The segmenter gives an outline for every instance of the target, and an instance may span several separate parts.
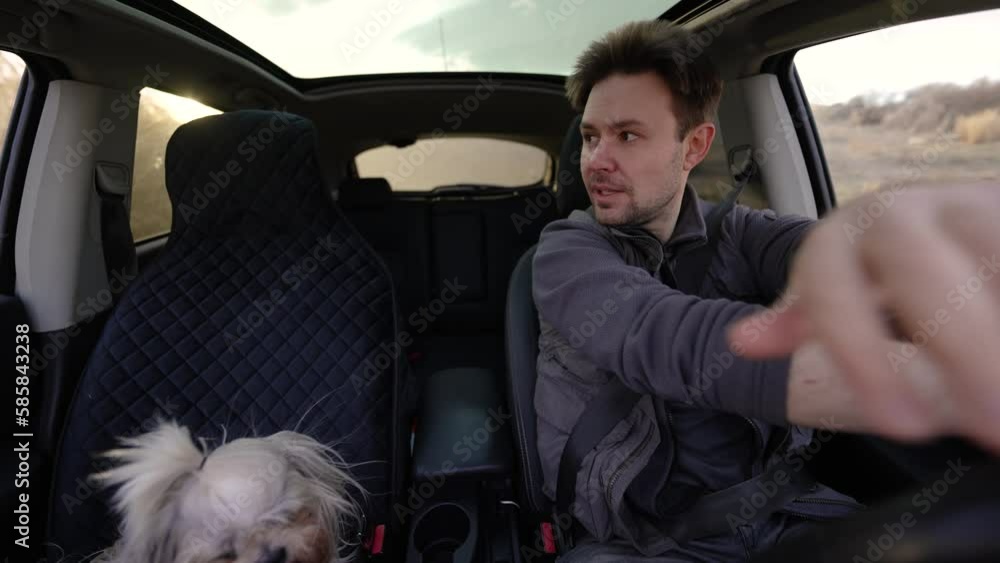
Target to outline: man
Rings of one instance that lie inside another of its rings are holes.
[[[975,273],[981,254],[990,257],[1000,233],[989,217],[1000,211],[995,192],[975,188],[951,190],[949,199],[921,189],[899,194],[884,216],[852,244],[842,228],[856,216],[849,207],[820,222],[736,207],[722,220],[720,241],[696,296],[675,289],[686,255],[706,243],[705,205],[686,182],[690,171],[703,160],[716,134],[712,120],[721,95],[722,83],[709,60],[686,56],[689,36],[663,21],[626,24],[588,47],[567,83],[567,96],[582,116],[581,172],[593,207],[587,213],[578,211],[545,227],[533,263],[533,293],[541,324],[535,404],[545,492],[554,499],[562,449],[589,402],[612,377],[643,397],[582,461],[576,473],[574,515],[586,532],[567,560],[738,561],[808,527],[810,519],[844,517],[861,507],[851,498],[818,484],[773,512],[731,521],[730,529],[674,542],[663,523],[684,518],[701,497],[760,476],[778,436],[785,451],[809,443],[814,428],[871,432],[910,440],[958,430],[991,447],[1000,444],[1000,432],[982,427],[998,398],[998,351],[972,346],[968,331],[998,337],[995,281],[983,299],[987,312],[969,310],[925,346],[910,351],[886,324],[882,307],[893,313],[903,334],[912,334],[934,315],[933,298],[943,301],[951,283]],[[989,391],[959,417],[953,403]],[[944,384],[937,369],[946,365],[959,377]],[[905,362],[892,361],[892,354],[906,351]],[[925,274],[928,261],[942,270]]]

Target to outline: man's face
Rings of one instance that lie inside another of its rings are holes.
[[[607,225],[637,225],[650,227],[677,212],[691,166],[687,166],[687,143],[678,139],[678,123],[673,111],[673,98],[667,85],[654,71],[638,74],[614,74],[594,85],[587,101],[581,124],[583,143],[581,158],[581,172],[598,221]],[[670,220],[669,229],[674,227]]]

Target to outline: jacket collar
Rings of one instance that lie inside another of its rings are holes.
[[[682,200],[676,224],[672,233],[667,242],[661,245],[665,251],[673,253],[704,244],[707,240],[706,226],[703,214],[705,205],[691,185],[687,184],[682,195]],[[631,225],[608,227],[608,229],[614,236],[629,238],[645,237],[650,238],[659,245],[659,240],[654,235],[644,228]]]
[[[669,240],[664,246],[668,250],[676,251],[703,244],[707,242],[707,230],[704,216],[707,211],[705,202],[700,199],[692,185],[686,184],[677,222]]]
[[[669,240],[663,245],[655,235],[643,228],[635,225],[605,226],[597,223],[592,206],[584,212],[574,211],[570,217],[580,217],[602,229],[629,264],[642,266],[651,273],[655,274],[668,256],[672,256],[707,243],[706,227],[703,215],[709,206],[699,198],[689,183],[684,190],[677,222]]]

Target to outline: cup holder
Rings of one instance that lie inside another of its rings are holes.
[[[432,506],[420,515],[414,525],[409,550],[408,562],[417,563],[470,563],[476,543],[473,523],[467,510],[460,505],[452,503],[440,503]]]

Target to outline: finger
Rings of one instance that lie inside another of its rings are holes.
[[[976,259],[976,276],[965,279],[965,287],[961,290],[971,297],[967,302],[969,307],[979,308],[994,315],[989,329],[977,335],[978,356],[982,356],[983,351],[996,353],[996,344],[1000,342],[1000,258],[1000,224],[996,221],[1000,208],[1000,184],[963,187],[961,201],[965,204],[946,208],[941,215],[942,228],[954,234],[955,239]],[[960,395],[962,405],[981,405],[981,415],[977,417],[962,416],[959,422],[962,433],[995,452],[1000,453],[1000,368],[995,362],[990,370],[976,374],[969,386],[968,395]],[[963,408],[960,414],[965,415],[976,410]],[[991,361],[982,357],[984,364]],[[980,281],[983,287],[979,289]]]
[[[978,205],[966,212],[960,211],[945,218],[946,228],[954,232],[959,243],[970,251],[976,260],[975,276],[969,275],[961,292],[970,296],[967,306],[992,314],[992,322],[970,344],[978,346],[979,356],[985,351],[997,353],[996,344],[1000,343],[1000,224],[995,220],[1000,209],[1000,197],[993,197],[985,205]],[[983,424],[974,417],[962,417],[960,422],[962,433],[1000,454],[1000,365],[993,363],[992,368],[974,375],[967,395],[960,395],[963,404],[982,404],[982,417],[987,420]],[[992,361],[983,357],[983,363]],[[992,194],[998,193],[994,185]]]
[[[998,314],[997,283],[1000,279],[992,270],[990,262],[994,255],[976,255],[977,250],[988,250],[995,242],[976,239],[979,233],[988,233],[990,229],[971,228],[967,225],[947,228],[947,237],[942,229],[924,228],[921,233],[913,233],[907,249],[884,253],[873,247],[869,260],[879,262],[874,274],[885,287],[895,288],[891,298],[901,324],[913,345],[902,350],[911,354],[917,349],[925,349],[938,368],[948,377],[949,390],[963,406],[956,422],[961,432],[982,443],[1000,444],[997,427],[1000,422],[1000,346],[1000,318]],[[900,360],[896,355],[894,370],[899,368]]]
[[[891,339],[880,311],[881,302],[885,297],[872,284],[857,248],[849,242],[833,223],[815,231],[809,245],[803,245],[799,260],[793,273],[795,286],[801,293],[800,307],[812,333],[827,349],[843,373],[845,382],[857,391],[861,408],[867,418],[879,432],[892,437],[906,439],[927,435],[929,423],[924,417],[922,404],[905,385],[900,385],[899,376],[890,370]]]
[[[804,315],[796,306],[779,304],[735,323],[730,327],[728,335],[731,349],[739,355],[749,358],[762,359],[788,356],[810,339],[811,331]]]
[[[959,416],[959,403],[955,398],[946,375],[935,363],[926,349],[919,349],[907,350],[913,346],[902,342],[897,342],[896,349],[901,356],[905,354],[908,359],[906,363],[900,366],[900,372],[904,374],[907,382],[925,403],[931,406],[928,413],[934,423],[936,434],[943,434],[947,432],[953,432],[957,429],[955,422]]]

